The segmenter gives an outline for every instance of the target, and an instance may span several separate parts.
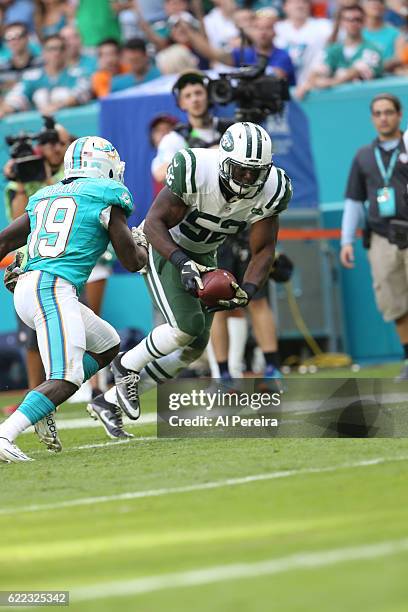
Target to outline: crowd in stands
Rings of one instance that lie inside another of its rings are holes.
[[[260,54],[268,56],[268,72],[287,79],[294,87],[293,94],[301,99],[312,90],[332,87],[342,83],[408,74],[408,0],[251,0],[0,0],[0,118],[15,112],[36,109],[45,114],[52,114],[62,108],[84,104],[91,100],[141,84],[165,74],[175,74],[190,68],[228,71],[243,64],[255,64]]]

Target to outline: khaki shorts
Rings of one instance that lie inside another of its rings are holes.
[[[368,254],[373,277],[373,284],[377,305],[382,314],[385,321],[393,321],[408,313],[408,249],[399,250],[396,245],[390,244],[387,239],[375,233],[372,233],[371,240],[371,244]]]

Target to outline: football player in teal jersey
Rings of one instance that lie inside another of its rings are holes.
[[[115,329],[78,301],[78,296],[97,260],[106,249],[110,240],[121,264],[131,272],[140,270],[147,262],[147,252],[142,232],[136,233],[135,239],[125,222],[133,208],[132,196],[122,182],[124,167],[116,150],[108,141],[98,137],[83,137],[71,144],[64,157],[65,178],[57,184],[41,189],[29,199],[25,214],[0,233],[0,259],[12,251],[28,243],[28,260],[16,284],[14,295],[15,308],[21,319],[36,332],[41,356],[46,374],[46,381],[28,393],[16,412],[0,424],[0,461],[14,462],[31,460],[14,443],[15,438],[28,427],[44,418],[75,393],[82,383],[111,362],[119,351],[119,337]]]

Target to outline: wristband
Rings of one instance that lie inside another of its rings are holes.
[[[179,271],[187,261],[190,261],[190,258],[180,249],[176,249],[170,256],[169,260]]]
[[[242,289],[247,293],[249,300],[252,299],[252,298],[258,290],[258,287],[254,284],[249,282],[245,282],[242,286]]]

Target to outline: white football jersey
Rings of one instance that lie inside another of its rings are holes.
[[[231,201],[226,200],[221,190],[219,180],[219,152],[215,149],[193,148],[195,149],[183,149],[177,152],[168,168],[166,180],[166,186],[186,204],[186,213],[184,219],[176,226],[169,230],[173,239],[181,248],[194,253],[207,253],[216,250],[228,235],[236,234],[264,218],[276,215],[286,208],[292,195],[291,181],[282,169],[273,166],[266,182],[261,191],[253,199],[239,199]]]

